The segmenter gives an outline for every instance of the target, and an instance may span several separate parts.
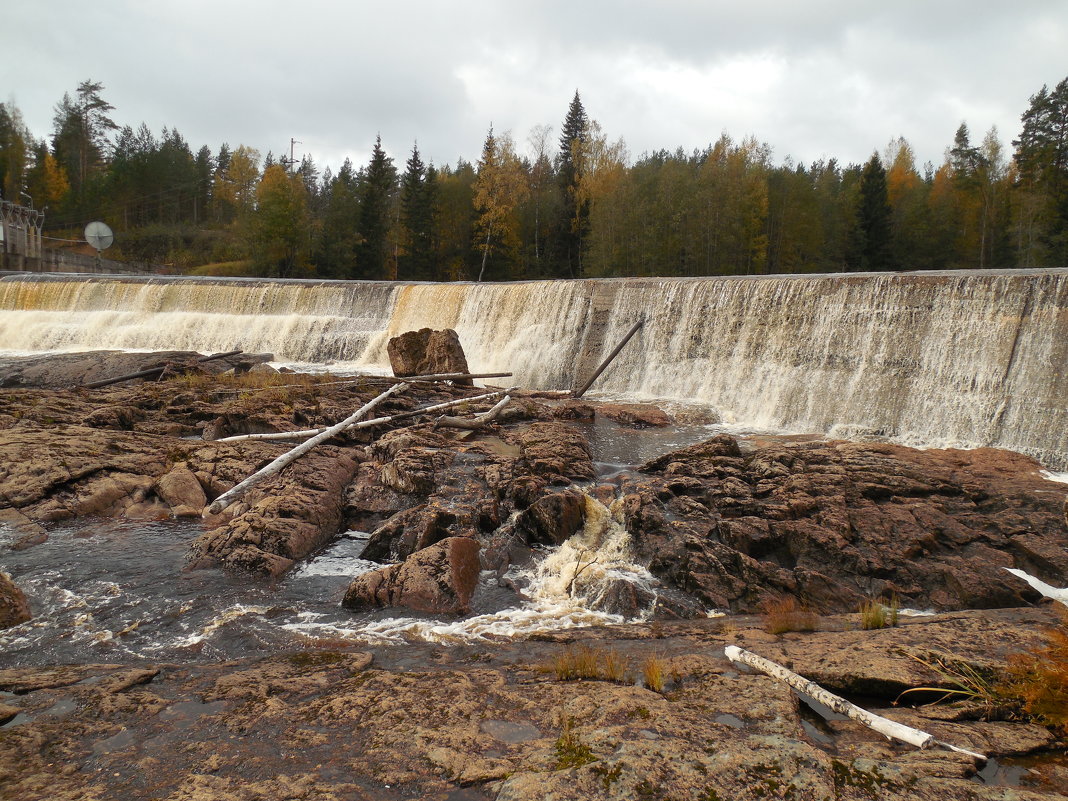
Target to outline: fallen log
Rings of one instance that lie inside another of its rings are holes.
[[[86,389],[99,388],[122,382],[139,378],[146,378],[162,374],[168,367],[167,365],[149,369],[108,379],[101,380],[82,385]],[[219,359],[242,354],[243,350],[234,350],[234,351],[216,354],[196,359],[195,363],[204,363]]]
[[[278,457],[259,471],[250,476],[219,497],[205,509],[204,516],[216,514],[224,509],[250,488],[264,479],[279,472],[289,464],[319,444],[340,433],[355,422],[389,396],[407,389],[407,385],[402,383],[391,387],[339,423],[325,430]]]
[[[582,397],[594,382],[604,371],[634,335],[644,324],[644,318],[636,322],[614,349],[600,365],[584,385],[573,394],[575,398]]]
[[[923,749],[936,745],[970,756],[983,762],[987,761],[987,756],[937,740],[933,735],[883,717],[863,709],[776,663],[733,645],[729,645],[724,650],[726,656],[733,662],[747,665],[785,683],[795,690],[808,696],[832,710],[866,726],[890,739],[896,739]]]
[[[504,408],[511,400],[511,395],[506,395],[489,410],[471,419],[448,416],[441,416],[435,422],[433,428],[446,427],[475,431],[484,428],[496,420]]]
[[[361,421],[348,426],[347,430],[355,430],[393,422],[397,420],[407,419],[450,408],[474,401],[492,399],[516,390],[517,387],[465,398],[458,399],[406,412],[401,412],[390,416]],[[311,429],[298,431],[239,435],[218,439],[217,442],[230,442],[248,440],[285,440],[300,439],[321,434],[325,429]]]
[[[365,375],[357,378],[334,381],[328,381],[315,384],[299,384],[275,385],[259,388],[247,388],[228,390],[222,390],[227,393],[242,394],[251,392],[290,388],[316,388],[342,386],[361,383],[371,380],[395,383],[414,383],[464,379],[477,379],[507,377],[511,377],[513,373],[483,373],[479,374],[467,373],[432,374],[400,378],[392,376]]]
[[[1002,568],[1006,571],[1027,583],[1042,595],[1053,600],[1057,601],[1068,607],[1068,588],[1057,588],[1021,570],[1012,568]]]

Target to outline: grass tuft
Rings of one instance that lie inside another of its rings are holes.
[[[642,665],[643,683],[646,688],[658,693],[663,692],[665,682],[666,662],[660,657],[654,654],[646,658]]]
[[[589,746],[584,744],[574,730],[574,722],[573,718],[567,718],[564,722],[562,731],[555,744],[555,770],[584,766],[597,760]]]
[[[899,602],[895,593],[887,606],[882,600],[872,599],[864,602],[859,609],[861,629],[872,630],[897,626],[899,615]]]
[[[814,611],[807,606],[799,605],[796,599],[792,597],[784,597],[773,600],[765,601],[762,605],[764,616],[764,629],[772,634],[780,634],[791,631],[816,631],[818,624],[818,617]]]
[[[554,673],[560,681],[584,680],[602,680],[621,683],[626,682],[628,662],[615,650],[602,650],[586,646],[579,646],[555,655],[547,669],[543,668],[546,672]]]

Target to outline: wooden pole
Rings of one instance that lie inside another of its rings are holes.
[[[222,511],[250,488],[264,479],[279,472],[289,464],[319,444],[329,439],[347,428],[392,394],[406,390],[408,386],[402,383],[394,385],[366,404],[344,420],[318,434],[278,457],[259,471],[250,476],[219,497],[204,510],[204,517]]]
[[[392,422],[401,419],[406,419],[457,406],[473,401],[495,398],[505,393],[514,391],[518,388],[513,387],[509,389],[445,402],[420,409],[400,413],[390,416],[372,419],[352,424],[348,428],[354,430]],[[325,429],[312,429],[299,431],[240,435],[218,439],[217,442],[230,442],[248,440],[282,440],[303,438],[320,434]]]
[[[983,755],[936,740],[933,735],[872,713],[857,706],[776,663],[730,644],[724,650],[727,657],[733,662],[747,665],[783,682],[795,690],[808,696],[832,710],[866,726],[890,739],[895,739],[924,749],[936,744],[985,762],[987,758]]]
[[[138,378],[148,377],[160,374],[168,367],[165,365],[160,367],[152,368],[134,373],[108,379],[100,380],[83,385],[83,388],[98,388]],[[195,363],[204,363],[240,354],[244,351],[235,349],[234,351],[198,358]]]
[[[574,393],[575,398],[582,397],[594,382],[604,371],[638,330],[644,325],[644,317],[635,323],[616,347],[601,364],[585,384],[579,390]]]

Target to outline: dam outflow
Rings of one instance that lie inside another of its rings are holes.
[[[1002,447],[1032,455],[1052,470],[1068,470],[1068,269],[787,276],[563,280],[494,284],[422,284],[379,282],[12,274],[0,277],[0,351],[22,353],[108,349],[183,349],[212,352],[236,349],[273,353],[281,361],[382,369],[389,364],[384,347],[389,337],[419,327],[456,329],[475,372],[513,371],[515,384],[542,389],[568,389],[583,380],[639,318],[646,323],[593,389],[613,397],[694,403],[713,408],[725,423],[788,431],[825,433],[842,438],[875,436],[924,447]]]

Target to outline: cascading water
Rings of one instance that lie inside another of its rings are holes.
[[[280,360],[298,362],[350,362],[354,367],[385,368],[385,340],[396,333],[421,327],[456,328],[475,371],[512,371],[517,384],[535,388],[568,388],[587,375],[640,316],[646,325],[594,387],[602,395],[676,400],[713,406],[724,420],[757,427],[848,436],[875,434],[916,446],[1007,447],[1036,456],[1050,469],[1068,469],[1068,269],[865,275],[549,281],[506,284],[413,284],[162,278],[152,279],[13,275],[0,279],[0,350],[24,352],[113,348],[270,351]]]

